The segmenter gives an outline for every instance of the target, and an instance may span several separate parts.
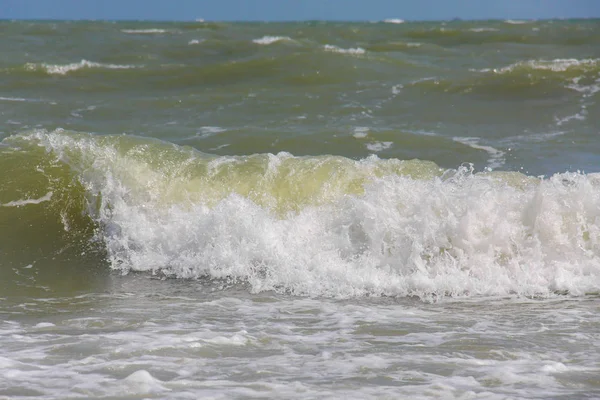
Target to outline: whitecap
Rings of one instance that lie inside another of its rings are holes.
[[[4,101],[19,102],[23,102],[30,101],[24,98],[5,97],[0,97],[0,101]]]
[[[594,68],[599,64],[600,59],[561,59],[545,60],[542,59],[538,60],[532,60],[522,61],[500,68],[487,68],[479,70],[470,70],[476,72],[485,72],[483,73],[492,72],[498,74],[510,73],[516,69],[523,68],[528,68],[536,70],[546,70],[556,72],[563,72],[573,68],[581,68],[585,70]]]
[[[129,34],[153,34],[164,33],[171,32],[165,29],[152,28],[150,29],[125,29],[121,30],[121,32]]]
[[[269,45],[277,42],[284,41],[291,41],[293,40],[289,37],[285,36],[263,36],[263,37],[256,39],[252,40],[252,42],[257,44],[264,45]]]
[[[163,386],[162,381],[154,377],[146,370],[137,370],[122,380],[122,384],[126,392],[130,394],[144,394],[168,391],[169,389]]]
[[[127,69],[136,68],[136,66],[130,65],[106,64],[94,62],[83,59],[79,63],[62,64],[48,64],[44,63],[40,64],[29,63],[25,65],[25,68],[30,71],[43,70],[50,74],[64,75],[70,72],[85,68],[95,68],[118,69]]]
[[[495,32],[499,31],[499,29],[493,28],[484,27],[481,27],[477,28],[470,28],[469,31],[474,32],[478,32],[476,33],[483,32]]]
[[[361,55],[365,54],[366,51],[362,48],[359,47],[355,48],[349,48],[347,49],[341,48],[337,46],[326,44],[326,45],[322,47],[327,51],[344,54],[357,55]]]

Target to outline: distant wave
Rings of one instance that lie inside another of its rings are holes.
[[[478,28],[470,28],[469,31],[474,32],[478,32],[476,33],[483,32],[498,32],[499,30],[500,29],[484,27],[480,27]]]
[[[327,44],[323,48],[327,51],[344,54],[358,55],[362,55],[366,53],[364,49],[359,47],[355,48],[344,49],[337,46]]]
[[[519,25],[529,23],[533,21],[523,20],[513,20],[510,19],[503,21],[508,24]]]
[[[404,20],[400,19],[390,18],[392,19],[384,19],[383,21],[384,23],[397,24],[401,24],[405,22]]]
[[[574,59],[556,59],[552,60],[532,60],[522,61],[500,68],[489,68],[478,70],[478,72],[493,72],[499,74],[509,73],[517,69],[547,70],[555,72],[562,72],[571,69],[575,69],[592,70],[598,67],[600,59],[584,59],[580,60]]]
[[[0,97],[0,101],[4,101],[19,102],[24,102],[28,101],[28,100],[24,98],[6,97]]]
[[[264,45],[268,45],[281,41],[291,41],[293,40],[289,37],[285,36],[262,36],[264,37],[252,40],[252,42],[257,44]]]
[[[99,63],[86,60],[81,60],[80,62],[67,64],[48,64],[44,63],[40,64],[32,63],[25,64],[25,70],[34,71],[42,70],[49,74],[53,74],[64,75],[70,72],[85,68],[95,68],[118,69],[125,69],[136,68],[136,66],[130,65],[108,64]]]
[[[129,34],[148,34],[167,33],[171,31],[164,29],[151,28],[153,29],[122,29],[121,32]]]

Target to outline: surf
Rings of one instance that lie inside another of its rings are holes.
[[[445,171],[429,161],[384,159],[374,156],[358,160],[335,156],[297,157],[287,153],[240,156],[216,156],[152,139],[123,136],[98,136],[62,131],[37,131],[4,139],[16,152],[43,150],[50,164],[55,163],[73,179],[52,180],[42,191],[61,192],[52,182],[79,187],[74,196],[79,196],[80,212],[95,225],[91,238],[104,246],[108,267],[123,273],[142,272],[182,279],[226,279],[246,284],[252,292],[275,291],[297,295],[342,297],[367,296],[416,296],[423,299],[447,296],[550,296],[560,292],[576,296],[600,291],[600,228],[597,223],[600,212],[600,179],[596,174],[565,173],[542,179],[513,172],[477,173],[467,166]],[[60,200],[60,196],[49,195],[11,201],[13,206],[40,207]]]

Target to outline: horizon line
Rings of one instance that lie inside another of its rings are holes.
[[[595,17],[563,17],[541,18],[467,18],[455,17],[447,19],[415,19],[387,18],[375,20],[369,19],[322,19],[318,18],[312,19],[300,19],[296,20],[292,19],[250,20],[233,20],[203,19],[199,18],[195,19],[146,19],[124,18],[105,19],[79,18],[4,18],[0,17],[0,21],[17,22],[15,21],[64,22],[151,22],[166,23],[181,22],[196,23],[200,24],[205,23],[295,23],[318,22],[337,22],[360,23],[385,23],[401,25],[405,23],[424,22],[470,22],[493,21],[503,22],[508,21],[523,21],[530,22],[564,20],[589,20],[600,19],[600,16]]]

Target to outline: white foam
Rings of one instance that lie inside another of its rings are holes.
[[[29,100],[24,98],[23,98],[5,97],[0,97],[0,101],[4,101],[19,102],[25,102]]]
[[[533,133],[535,134],[530,133],[523,135],[519,135],[505,138],[502,142],[508,145],[517,145],[524,142],[544,142],[553,139],[553,138],[565,135],[568,132],[564,131],[556,131],[558,132],[538,133]]]
[[[505,20],[504,23],[515,25],[518,25],[525,24],[533,22],[534,21],[522,20],[515,20],[507,19],[509,20]]]
[[[350,48],[346,49],[331,45],[328,44],[322,47],[327,51],[343,54],[358,55],[362,55],[366,53],[364,49],[359,47],[355,48]]]
[[[389,19],[384,19],[383,21],[384,23],[395,24],[401,24],[405,22],[404,20],[395,18],[391,18]]]
[[[204,42],[204,39],[193,39],[188,42],[189,45],[196,45],[201,43]]]
[[[486,151],[489,155],[488,164],[487,168],[491,170],[496,169],[502,167],[505,163],[505,152],[497,149],[491,146],[479,145],[480,139],[472,137],[454,137],[453,140],[457,142],[468,146],[474,149]]]
[[[123,387],[128,394],[147,394],[168,391],[169,389],[164,387],[161,381],[155,378],[146,370],[139,370],[132,373],[122,381]]]
[[[0,202],[0,206],[7,207],[19,207],[32,204],[39,204],[43,202],[50,201],[52,197],[53,193],[51,191],[42,197],[35,199],[29,199],[31,198],[17,200],[2,204]]]
[[[557,126],[561,126],[565,124],[566,123],[573,121],[581,121],[585,120],[587,115],[587,111],[586,109],[582,109],[581,111],[575,114],[571,115],[561,118],[555,118]]]
[[[354,130],[353,136],[358,139],[366,138],[369,132],[369,128],[367,127],[355,127]]]
[[[516,69],[525,68],[537,70],[547,70],[555,72],[561,72],[576,68],[580,68],[584,70],[595,68],[599,64],[600,59],[556,59],[552,60],[532,60],[522,61],[500,68],[495,68],[491,69],[489,68],[477,70],[479,72],[491,72],[499,74],[509,73]]]
[[[397,84],[392,87],[392,94],[395,96],[399,94],[404,86],[401,84]]]
[[[55,327],[56,325],[52,323],[46,322],[40,322],[35,325],[35,328],[48,328]]]
[[[379,152],[390,148],[393,144],[393,142],[380,142],[379,141],[375,142],[366,144],[366,148],[371,151],[374,152]]]
[[[256,39],[255,38],[252,42],[257,44],[264,45],[269,45],[277,42],[284,41],[291,41],[293,40],[289,37],[285,36],[263,36],[263,37]]]
[[[41,69],[46,71],[49,74],[53,74],[64,75],[70,72],[78,70],[84,68],[95,68],[118,69],[125,69],[136,68],[136,66],[132,65],[106,64],[94,62],[86,60],[82,60],[78,63],[64,64],[65,65],[57,64],[37,64],[29,63],[25,65],[25,69],[34,71]]]
[[[582,93],[585,98],[591,97],[595,95],[596,93],[600,92],[600,79],[597,79],[593,84],[587,85],[580,84],[582,77],[572,78],[572,84],[567,85],[566,87],[577,92]]]
[[[197,134],[197,135],[203,137],[207,137],[211,136],[227,131],[227,129],[221,127],[213,126],[204,126],[200,128]]]

